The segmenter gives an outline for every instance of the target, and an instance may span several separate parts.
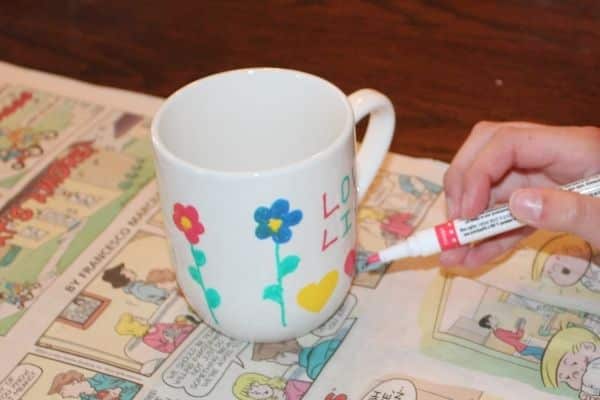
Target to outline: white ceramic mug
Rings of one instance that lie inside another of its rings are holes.
[[[188,301],[209,325],[231,337],[258,342],[280,341],[303,335],[324,323],[342,303],[349,290],[355,268],[356,220],[357,203],[373,179],[388,150],[393,135],[395,118],[392,104],[387,97],[373,90],[363,89],[347,97],[334,85],[316,76],[292,70],[262,68],[230,71],[206,77],[183,87],[166,100],[153,120],[152,135],[162,207],[180,286]],[[364,141],[356,158],[355,122],[368,115],[370,119]]]

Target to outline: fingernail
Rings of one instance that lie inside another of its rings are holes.
[[[543,204],[542,197],[536,192],[528,190],[519,190],[512,194],[510,201],[510,208],[516,218],[525,222],[532,223],[532,224],[538,222],[542,214],[543,208]]]

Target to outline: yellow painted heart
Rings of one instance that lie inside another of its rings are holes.
[[[311,283],[300,290],[297,295],[297,302],[302,308],[310,312],[316,313],[320,312],[327,303],[328,302],[336,287],[338,282],[339,275],[337,270],[332,270],[325,275],[318,283]]]

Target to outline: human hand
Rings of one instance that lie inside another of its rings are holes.
[[[559,186],[600,172],[600,128],[590,127],[556,127],[523,122],[511,122],[503,123],[481,122],[476,124],[468,138],[454,158],[444,177],[444,183],[449,219],[472,218],[495,204],[508,203],[514,216],[530,226],[503,234],[470,247],[463,247],[443,252],[440,258],[441,263],[448,266],[461,264],[467,267],[476,267],[503,253],[536,228],[573,233],[590,242],[593,246],[600,247],[600,199],[559,190]]]

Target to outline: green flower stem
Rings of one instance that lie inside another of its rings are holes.
[[[281,290],[280,314],[282,326],[287,326],[285,308],[283,294],[282,276],[280,270],[280,266],[281,262],[280,257],[280,248],[279,243],[275,243],[275,254],[277,269],[277,282]]]
[[[202,290],[210,313],[213,320],[216,324],[219,324],[219,322],[215,315],[213,310],[209,303],[208,298],[206,293],[206,289],[204,284],[201,271],[199,266],[197,264],[196,266],[198,273],[198,278],[199,278],[198,282],[201,287]],[[191,250],[193,255],[193,247],[194,246],[190,245]]]

